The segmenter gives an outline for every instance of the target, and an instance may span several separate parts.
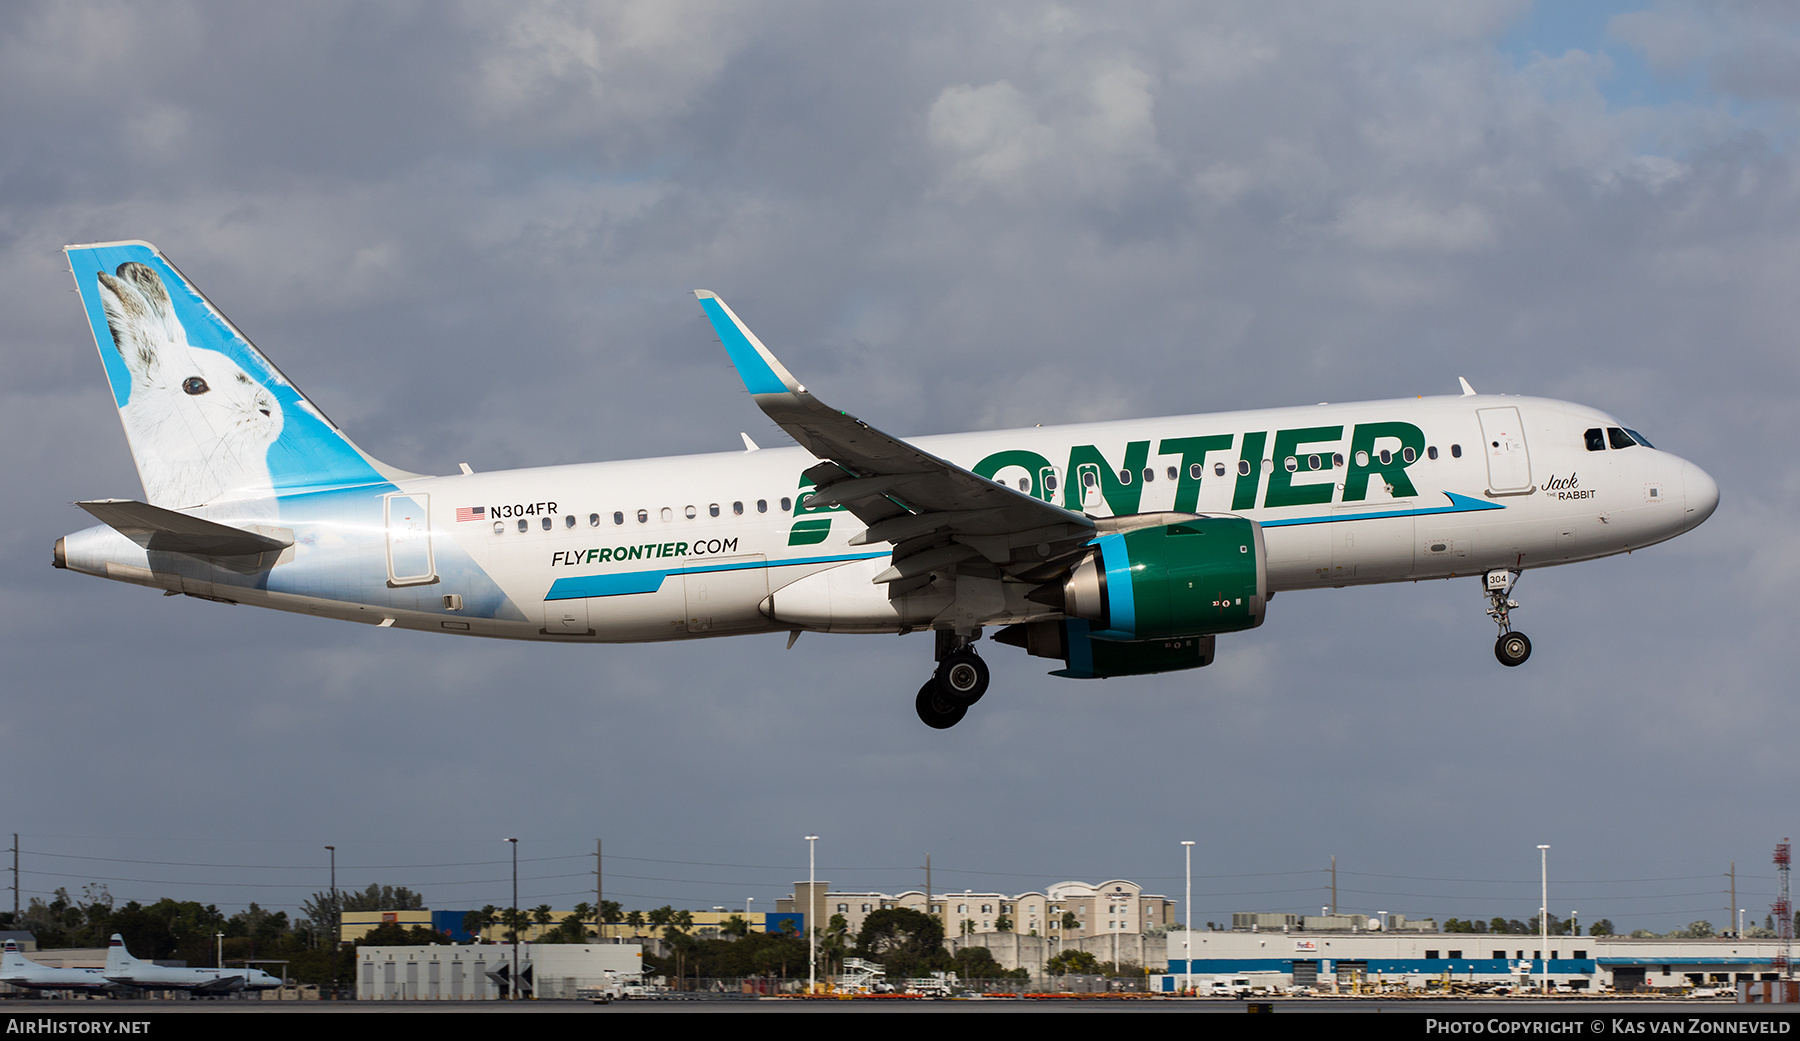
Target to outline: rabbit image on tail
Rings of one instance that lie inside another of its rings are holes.
[[[132,379],[128,399],[120,414],[150,504],[183,509],[224,500],[269,498],[275,494],[266,454],[283,429],[283,410],[273,393],[225,354],[191,345],[160,276],[144,263],[128,262],[118,265],[115,275],[98,272],[99,296],[112,339]]]

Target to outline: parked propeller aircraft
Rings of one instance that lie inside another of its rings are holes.
[[[1061,664],[1052,675],[1095,679],[1198,668],[1213,661],[1216,636],[1260,626],[1277,591],[1466,576],[1480,580],[1502,665],[1522,665],[1532,646],[1511,624],[1514,584],[1524,571],[1641,549],[1696,527],[1716,509],[1719,489],[1708,475],[1600,411],[1564,401],[1464,392],[1459,395],[898,439],[818,400],[712,292],[696,296],[753,399],[801,447],[703,455],[439,476],[412,474],[381,463],[355,445],[155,249],[142,241],[65,247],[146,494],[78,503],[102,523],[57,540],[55,566],[197,597],[420,631],[563,642],[636,642],[767,632],[935,633],[936,669],[914,697],[917,714],[929,727],[952,727],[987,690],[990,670],[975,646],[982,634]]]
[[[184,990],[200,994],[223,994],[247,989],[260,990],[278,988],[282,982],[271,974],[255,969],[197,968],[161,966],[130,956],[120,934],[113,934],[102,974],[109,981],[144,990]]]
[[[100,970],[89,968],[67,968],[46,966],[25,957],[14,940],[4,940],[4,951],[0,955],[0,983],[35,990],[71,990],[93,992],[121,989],[118,985],[108,980]]]

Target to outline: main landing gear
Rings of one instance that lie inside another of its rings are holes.
[[[1531,642],[1523,633],[1513,632],[1510,625],[1510,610],[1520,606],[1516,600],[1510,599],[1510,593],[1522,573],[1518,571],[1501,569],[1487,572],[1485,579],[1485,592],[1491,604],[1487,612],[1500,628],[1495,647],[1495,656],[1503,666],[1514,667],[1523,664],[1531,655]]]
[[[933,676],[920,688],[915,701],[915,708],[922,722],[935,729],[946,729],[961,721],[968,709],[985,694],[989,681],[989,669],[973,648],[973,639],[947,631],[936,633],[939,664]]]

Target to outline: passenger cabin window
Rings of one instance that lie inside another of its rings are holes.
[[[1402,458],[1408,464],[1415,462],[1417,458],[1416,450],[1409,446],[1402,449]]]
[[[767,500],[757,500],[756,507],[757,511],[759,514],[767,512]]]
[[[565,528],[573,528],[576,523],[576,518],[574,514],[565,515]]]
[[[1179,472],[1176,467],[1171,466],[1171,467],[1166,468],[1166,476],[1168,480],[1177,480]],[[1197,468],[1199,464],[1193,464]]]
[[[1128,470],[1121,470],[1119,473],[1119,480],[1121,485],[1129,485],[1133,479],[1132,472]]]
[[[1251,472],[1251,465],[1250,461],[1241,459],[1238,466],[1238,471],[1240,476],[1248,476]]]
[[[792,509],[792,500],[788,497],[783,497],[780,501],[780,510],[785,513]]]
[[[647,523],[648,519],[648,511],[645,509],[639,509],[637,512],[637,521],[640,523]]]
[[[1453,444],[1451,447],[1451,454],[1453,458],[1461,458],[1462,454],[1461,448],[1459,444]]]
[[[1345,465],[1345,460],[1342,453],[1334,453],[1332,457],[1334,468],[1341,468]]]
[[[1145,483],[1153,482],[1155,478],[1155,472],[1153,468],[1146,467],[1143,471],[1143,479]]]
[[[721,513],[720,504],[714,503],[709,505],[709,516],[715,518],[719,517]]]
[[[667,523],[673,520],[673,509],[670,507],[662,507],[659,512],[659,518],[661,522]]]
[[[696,518],[698,512],[696,506],[689,504],[684,509],[684,514],[685,518],[691,520]]]
[[[1586,450],[1592,452],[1605,450],[1605,442],[1602,428],[1589,428],[1584,434]]]
[[[625,517],[623,511],[615,511],[613,516],[615,525],[623,525],[625,521]]]
[[[1215,464],[1214,470],[1217,477],[1221,477],[1225,476],[1227,471],[1224,463],[1220,462]],[[1201,477],[1201,468],[1200,464],[1193,464],[1190,468],[1190,473],[1193,478],[1197,480]]]
[[[744,512],[744,505],[742,501],[734,501],[732,505],[734,515],[742,515]]]
[[[553,525],[553,518],[546,516],[541,519],[541,526],[543,530],[548,531],[552,529]]]
[[[1438,449],[1434,446],[1429,446],[1427,449],[1427,458],[1435,461],[1438,457]]]
[[[503,522],[499,521],[495,521],[493,525],[493,533],[496,535],[502,535],[505,527]]]
[[[523,533],[528,531],[529,525],[528,519],[520,518],[517,522],[517,528],[519,532]]]
[[[599,526],[601,522],[601,516],[597,513],[591,513],[589,517],[590,526],[595,527]]]

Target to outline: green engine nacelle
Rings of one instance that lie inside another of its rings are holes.
[[[1065,615],[1093,623],[1089,639],[1119,642],[1174,640],[1252,629],[1262,623],[1268,593],[1266,557],[1260,524],[1238,516],[1213,516],[1105,534],[1095,540],[1095,551],[1073,571],[1063,586]]]

